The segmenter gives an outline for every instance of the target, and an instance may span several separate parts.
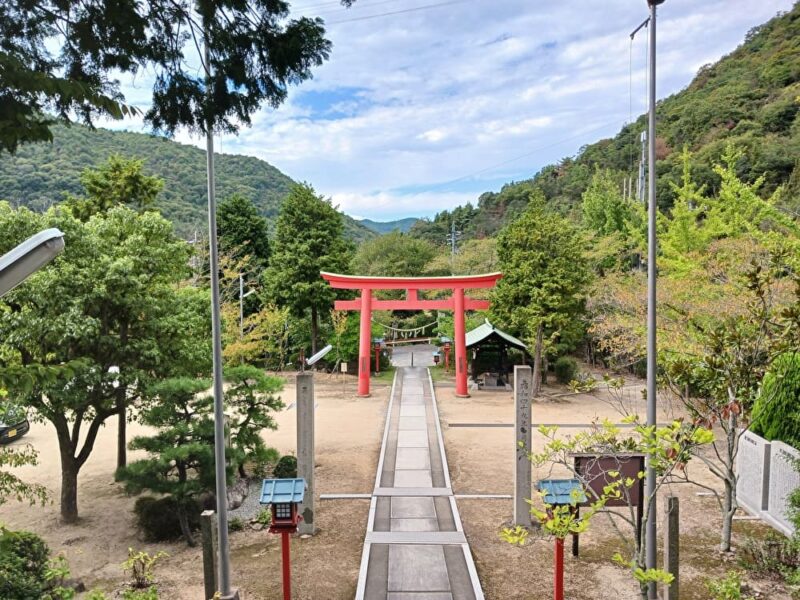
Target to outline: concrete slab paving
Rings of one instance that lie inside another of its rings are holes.
[[[450,591],[450,586],[443,548],[439,546],[429,545],[390,545],[389,553],[388,592],[398,592],[414,591],[421,592]]]
[[[368,531],[365,538],[355,600],[484,600],[471,552],[461,527],[460,518],[447,473],[447,465],[440,429],[436,422],[438,413],[427,369],[399,366],[388,414],[378,474],[373,492]]]

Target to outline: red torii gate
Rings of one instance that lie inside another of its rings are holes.
[[[464,289],[493,288],[501,277],[501,273],[466,276],[406,277],[353,276],[321,272],[321,276],[335,289],[356,289],[361,291],[360,299],[335,301],[335,310],[360,310],[359,376],[358,396],[369,397],[371,348],[371,316],[373,310],[450,310],[454,312],[455,338],[456,396],[468,397],[467,378],[467,365],[465,331],[465,310],[487,310],[490,302],[465,297]],[[406,300],[381,300],[372,298],[372,290],[406,289]],[[418,290],[450,289],[454,292],[450,298],[435,300],[418,299]]]

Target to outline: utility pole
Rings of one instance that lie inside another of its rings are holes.
[[[646,131],[642,131],[641,136],[641,155],[639,163],[638,181],[637,190],[637,200],[644,202],[645,197],[646,175],[646,167],[647,139],[647,135]]]
[[[462,232],[456,230],[456,224],[454,218],[451,223],[451,231],[447,236],[447,240],[451,247],[451,267],[455,256],[458,253],[457,244],[460,239],[462,235]]]
[[[649,59],[650,63],[648,131],[648,289],[647,332],[647,426],[656,428],[657,331],[657,304],[656,286],[657,270],[656,265],[657,247],[656,156],[656,31],[657,7],[665,0],[647,0],[650,10],[649,45]],[[657,569],[657,550],[656,475],[651,459],[648,459],[646,478],[646,493],[650,503],[645,537],[646,565],[648,569]],[[648,600],[657,600],[657,587],[655,582],[651,582],[648,587]]]
[[[216,500],[218,520],[218,582],[222,600],[238,599],[238,592],[231,592],[227,505],[227,495],[225,441],[225,423],[222,369],[221,326],[219,280],[219,265],[217,235],[214,163],[213,111],[210,107],[214,100],[211,93],[212,75],[209,45],[209,33],[206,27],[204,52],[205,58],[206,92],[207,111],[206,124],[209,242],[212,330],[213,376]]]

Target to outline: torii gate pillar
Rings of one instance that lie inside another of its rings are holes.
[[[360,330],[359,353],[358,397],[368,397],[370,394],[370,375],[371,353],[371,320],[372,290],[369,288],[363,288],[361,292],[360,307]]]
[[[456,396],[468,397],[465,310],[486,310],[490,302],[465,297],[465,289],[492,288],[501,277],[501,273],[465,276],[441,277],[391,277],[353,276],[322,272],[321,276],[335,289],[361,290],[361,299],[335,301],[336,310],[360,310],[359,370],[358,395],[367,398],[370,393],[371,339],[371,316],[373,310],[451,310],[454,314],[454,326],[456,385]],[[381,300],[371,298],[375,289],[406,289],[406,300]],[[452,298],[433,300],[420,299],[417,291],[430,289],[452,289]]]

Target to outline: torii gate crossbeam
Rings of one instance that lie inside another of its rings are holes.
[[[499,273],[467,276],[419,277],[391,277],[353,276],[321,272],[321,276],[334,288],[360,290],[360,299],[335,301],[336,310],[360,310],[359,374],[358,395],[364,397],[369,396],[371,347],[371,318],[373,310],[451,310],[454,314],[455,335],[456,395],[462,397],[468,396],[465,318],[465,310],[483,310],[489,308],[489,302],[465,297],[465,289],[492,288],[503,275]],[[381,300],[373,298],[373,289],[406,289],[405,300]],[[418,290],[449,289],[453,291],[450,298],[438,300],[419,299]]]

